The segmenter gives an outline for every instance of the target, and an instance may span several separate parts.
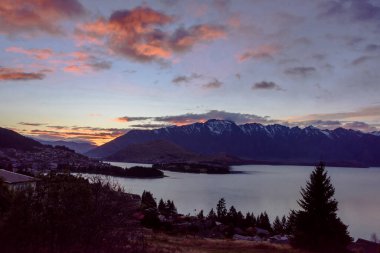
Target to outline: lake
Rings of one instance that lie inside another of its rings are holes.
[[[141,195],[144,190],[152,192],[157,201],[161,198],[173,200],[179,213],[196,215],[202,208],[206,216],[211,208],[215,208],[219,198],[225,198],[228,207],[233,205],[244,213],[248,211],[256,214],[266,211],[272,220],[277,216],[287,215],[291,209],[298,209],[297,201],[300,197],[300,188],[305,186],[310,174],[314,167],[310,166],[281,166],[259,165],[243,165],[241,166],[232,166],[232,170],[245,172],[240,174],[225,174],[221,175],[180,173],[164,171],[167,177],[160,179],[130,179],[113,177],[112,180],[118,183],[128,192]],[[372,233],[380,234],[380,168],[344,168],[332,167],[327,169],[336,190],[335,197],[338,201],[339,215],[343,222],[348,225],[352,237],[370,239]],[[118,163],[110,163],[119,166],[130,167],[140,164]]]

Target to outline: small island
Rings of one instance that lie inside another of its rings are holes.
[[[192,163],[188,162],[190,163],[167,163],[153,164],[152,167],[153,169],[171,171],[175,172],[190,173],[194,173],[215,174],[227,174],[231,173],[230,168],[228,165],[221,164],[207,163]]]

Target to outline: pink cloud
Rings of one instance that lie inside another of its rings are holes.
[[[50,49],[25,49],[18,47],[10,47],[5,50],[7,52],[8,52],[24,54],[32,57],[36,59],[46,59],[50,58],[53,55],[53,51]]]
[[[30,0],[26,1],[22,0],[2,0],[0,7],[0,34],[14,35],[17,34],[29,34],[33,35],[41,33],[46,33],[54,35],[62,34],[63,30],[59,23],[62,21],[78,17],[84,15],[85,13],[84,7],[76,0]]]
[[[147,7],[137,7],[136,9],[116,11],[107,19],[102,17],[95,21],[78,26],[76,33],[79,43],[91,43],[100,44],[105,43],[113,53],[141,62],[166,59],[170,58],[174,53],[189,50],[197,43],[212,41],[225,36],[225,32],[224,27],[205,24],[197,25],[187,28],[179,28],[174,33],[161,30],[167,25],[175,23],[173,17]]]
[[[240,62],[246,61],[252,59],[256,59],[271,58],[280,51],[280,48],[278,46],[270,45],[262,45],[254,49],[249,50],[238,56],[239,63]]]

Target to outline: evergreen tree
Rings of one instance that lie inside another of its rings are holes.
[[[270,231],[268,232],[272,231],[271,224],[267,213],[265,212],[263,213],[262,213],[258,216],[256,224],[257,226],[257,227]]]
[[[212,208],[207,216],[207,219],[214,220],[216,220],[217,217],[215,212],[213,208]]]
[[[148,191],[144,191],[142,195],[141,202],[141,207],[143,210],[152,208],[155,209],[157,208],[157,204],[152,194]]]
[[[249,213],[249,211],[246,215],[245,220],[245,227],[255,227],[256,225],[256,219],[253,213]]]
[[[225,219],[227,215],[226,203],[224,198],[221,198],[218,203],[217,206],[217,216],[219,221],[221,222],[225,221]]]
[[[285,234],[284,233],[284,229],[283,224],[280,220],[278,216],[277,215],[273,223],[273,233],[277,235]]]
[[[294,237],[292,241],[294,246],[316,252],[345,252],[347,246],[352,240],[347,231],[347,227],[337,216],[337,209],[338,202],[333,198],[335,191],[325,170],[324,164],[320,163],[310,175],[310,179],[307,183],[306,188],[301,189],[302,200],[297,201],[301,208],[301,211],[293,211],[291,215],[293,234]]]
[[[231,206],[227,215],[228,222],[234,225],[236,225],[237,221],[237,212],[234,206]]]
[[[158,206],[158,210],[160,214],[165,215],[167,215],[167,208],[165,203],[164,203],[163,199],[160,199]]]
[[[175,206],[173,201],[168,200],[166,204],[166,208],[169,215],[173,215],[177,214],[177,210]]]
[[[203,210],[201,210],[197,215],[198,220],[199,219],[202,219],[203,221],[204,217]]]

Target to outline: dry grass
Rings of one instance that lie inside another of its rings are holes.
[[[150,253],[222,253],[305,253],[294,249],[287,245],[279,245],[267,243],[261,243],[246,241],[225,240],[215,239],[207,239],[190,236],[170,236],[163,234],[152,234],[146,237],[146,251]]]

